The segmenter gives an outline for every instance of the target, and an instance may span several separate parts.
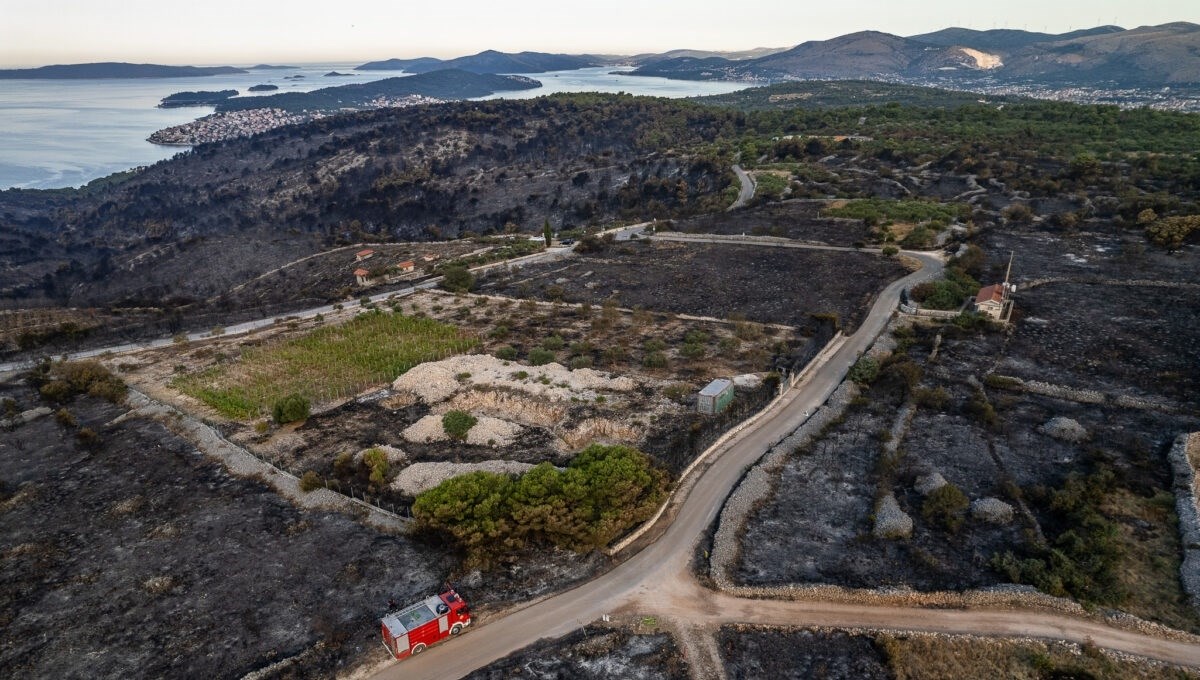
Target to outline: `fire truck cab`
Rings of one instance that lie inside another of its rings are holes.
[[[384,645],[395,659],[402,659],[422,652],[429,646],[450,636],[458,634],[471,623],[471,614],[466,602],[452,588],[442,593],[388,614],[381,620]]]

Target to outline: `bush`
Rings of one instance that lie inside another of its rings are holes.
[[[73,397],[75,393],[70,384],[62,380],[53,380],[42,385],[39,390],[42,397],[50,401],[58,403],[62,403],[67,401]]]
[[[542,346],[545,350],[555,351],[561,350],[565,345],[563,338],[556,334],[543,339]]]
[[[475,280],[473,276],[465,266],[459,265],[452,265],[445,268],[442,273],[443,278],[439,285],[444,289],[452,292],[465,293],[473,289],[475,284]]]
[[[643,366],[647,368],[665,368],[668,364],[667,358],[664,352],[658,351],[654,351],[646,354],[643,358]]]
[[[273,407],[272,412],[273,418],[277,423],[282,424],[306,420],[310,416],[311,406],[308,399],[298,394],[292,394],[276,402]]]
[[[461,441],[466,439],[466,437],[471,428],[477,423],[477,419],[468,413],[460,410],[452,410],[443,415],[442,422],[443,428],[446,434],[453,439]]]
[[[854,382],[863,385],[868,385],[878,377],[879,371],[879,364],[874,358],[863,356],[851,367],[847,377]]]
[[[646,455],[629,447],[592,445],[576,456],[563,471],[546,462],[519,476],[481,472],[454,477],[417,497],[412,510],[421,528],[453,536],[473,566],[485,566],[532,545],[552,545],[584,552],[605,546],[636,523],[649,517],[664,496],[666,475],[652,467]]]
[[[894,257],[899,254],[899,249],[897,246],[889,244],[884,246],[881,251],[884,256],[890,257]]]
[[[299,487],[303,492],[308,493],[322,487],[323,485],[321,478],[315,471],[309,470],[303,474],[299,481]]]
[[[531,350],[528,355],[528,361],[533,366],[541,366],[555,361],[556,357],[555,353],[546,349],[538,347]]]
[[[373,448],[366,451],[363,456],[363,462],[369,469],[369,479],[371,483],[381,486],[387,482],[390,471],[390,467],[386,453],[381,449],[377,448]]]
[[[706,354],[706,350],[703,345],[694,343],[686,343],[680,349],[680,355],[690,360],[698,360],[703,358]]]
[[[495,349],[494,354],[495,357],[504,360],[515,360],[517,357],[517,352],[515,348],[509,345],[503,345]]]
[[[585,355],[577,356],[571,359],[570,364],[570,368],[574,370],[593,367],[593,360],[591,356]]]
[[[123,403],[128,389],[123,382],[97,361],[68,361],[53,364],[49,368],[49,374],[55,378],[41,386],[40,391],[43,397],[56,402],[64,402],[78,394],[86,394],[118,404]]]
[[[665,350],[668,344],[660,338],[653,337],[646,340],[643,344],[643,349],[647,352],[661,352]]]
[[[68,427],[73,427],[77,425],[77,421],[73,414],[65,408],[60,408],[55,414],[56,421],[61,425]]]
[[[946,409],[950,401],[950,394],[941,386],[933,389],[917,389],[914,394],[916,403],[922,407],[937,411],[942,411]]]
[[[90,428],[85,427],[79,430],[76,435],[79,442],[84,448],[91,449],[98,448],[102,442],[100,435]]]
[[[957,532],[963,523],[965,512],[969,506],[969,499],[957,486],[947,483],[930,493],[926,498],[922,506],[922,515],[927,521],[952,533]]]

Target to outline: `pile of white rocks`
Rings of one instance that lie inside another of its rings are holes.
[[[1079,443],[1087,439],[1088,431],[1079,423],[1073,419],[1061,416],[1056,416],[1038,428],[1040,432],[1053,438],[1072,443]]]
[[[472,472],[483,471],[504,474],[521,474],[535,466],[527,463],[499,460],[475,463],[425,462],[411,464],[403,469],[392,482],[391,488],[407,495],[414,496],[437,486],[447,479]]]
[[[892,539],[907,538],[911,536],[913,529],[913,519],[901,509],[895,496],[889,493],[879,501],[875,511],[875,522],[872,534],[877,538],[884,539]]]

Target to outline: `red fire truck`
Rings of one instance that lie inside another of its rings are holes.
[[[447,637],[458,634],[471,623],[470,611],[464,599],[451,588],[438,595],[429,597],[424,600],[388,614],[381,621],[384,646],[397,659],[421,653],[429,646]]]

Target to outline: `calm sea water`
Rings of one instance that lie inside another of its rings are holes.
[[[182,124],[213,112],[211,107],[155,109],[161,98],[178,91],[238,89],[245,97],[250,86],[264,82],[280,86],[278,92],[292,91],[301,92],[334,85],[366,82],[404,74],[386,71],[356,72],[348,64],[315,64],[292,70],[266,70],[234,75],[193,78],[97,80],[0,80],[0,187],[52,188],[80,186],[96,178],[168,158],[180,152],[179,148],[154,145],[144,140],[156,129]],[[681,97],[731,92],[749,86],[738,83],[691,82],[613,74],[614,68],[607,67],[528,75],[544,83],[542,88],[497,96],[533,97],[551,93],[577,91],[615,92],[670,97]],[[353,74],[346,77],[323,77],[332,70]],[[284,78],[297,74],[306,76],[296,81]]]

